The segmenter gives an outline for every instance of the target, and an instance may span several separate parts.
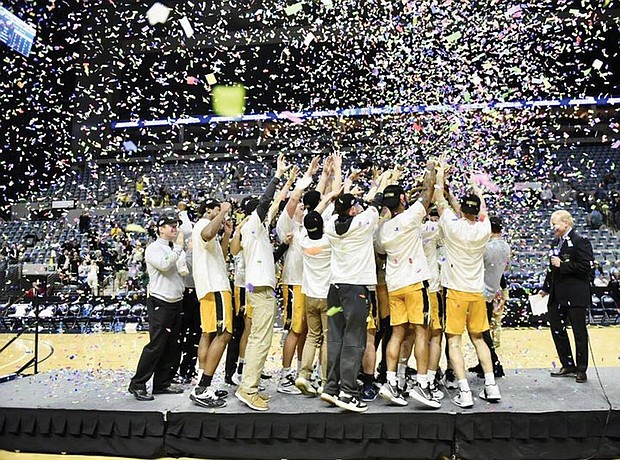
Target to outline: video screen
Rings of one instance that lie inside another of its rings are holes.
[[[26,23],[0,5],[0,41],[19,53],[25,56],[29,55],[30,51],[36,35],[36,31],[34,27]]]

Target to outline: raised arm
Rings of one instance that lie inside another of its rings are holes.
[[[286,211],[291,219],[294,218],[298,204],[306,188],[311,184],[313,175],[315,174],[318,169],[319,160],[320,160],[319,156],[314,156],[303,177],[297,181],[296,186],[290,196],[286,207]]]
[[[215,237],[218,233],[227,214],[231,208],[231,204],[228,202],[223,202],[220,206],[220,211],[209,223],[201,232],[201,238],[205,241],[209,241]]]
[[[423,189],[419,199],[424,206],[427,211],[431,204],[434,192],[434,187],[436,179],[435,161],[429,160],[426,165],[423,183]]]
[[[277,187],[280,182],[281,178],[288,169],[289,167],[286,162],[283,154],[278,156],[276,173],[268,185],[260,199],[257,208],[257,213],[262,223],[268,215],[269,208]]]

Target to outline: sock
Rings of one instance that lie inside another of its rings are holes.
[[[198,386],[205,387],[209,387],[211,384],[213,377],[212,375],[207,375],[203,373],[203,374],[199,382]]]
[[[244,358],[240,358],[239,361],[237,368],[237,373],[241,375],[243,373],[244,363],[245,365],[245,360]]]
[[[495,377],[493,372],[489,372],[491,373],[486,373],[484,374],[485,380],[485,385],[495,385]]]
[[[197,382],[201,382],[200,381],[204,373],[204,370],[202,369],[198,369],[197,378]]]
[[[362,381],[364,386],[371,386],[374,380],[374,375],[372,374],[362,373]]]
[[[405,384],[406,374],[406,370],[407,366],[406,363],[399,363],[397,368],[397,372],[398,384],[400,388],[404,388]]]
[[[290,367],[284,368],[284,366],[281,370],[280,374],[280,378],[282,379],[286,377],[290,372]]]
[[[392,371],[387,371],[386,375],[387,377],[387,381],[392,385],[397,385],[397,383],[396,372]]]
[[[301,360],[298,360],[297,363],[297,373],[299,374],[300,371],[302,367],[302,363]]]
[[[470,391],[470,388],[467,379],[459,379],[458,382],[459,389],[462,391]]]
[[[428,379],[428,374],[417,374],[417,381],[419,385],[423,388],[427,388],[425,387],[428,386],[429,378]]]
[[[436,375],[437,371],[435,370],[430,370],[429,368],[428,373],[428,381],[430,382],[434,382],[435,380]]]

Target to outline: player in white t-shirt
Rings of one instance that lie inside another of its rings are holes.
[[[387,349],[387,380],[378,394],[396,404],[403,405],[407,404],[398,385],[396,373],[402,343],[407,335],[414,334],[414,351],[418,373],[414,387],[408,392],[412,398],[428,407],[438,408],[442,405],[432,397],[428,377],[430,306],[429,295],[427,287],[431,274],[422,245],[421,226],[431,201],[435,179],[434,163],[429,162],[425,175],[423,189],[419,198],[410,207],[406,199],[404,189],[399,185],[390,185],[384,190],[383,205],[389,209],[392,217],[381,225],[377,245],[387,253],[386,278],[389,296],[392,333]]]
[[[483,338],[483,332],[489,329],[485,300],[483,296],[484,286],[484,265],[483,258],[486,246],[491,234],[491,227],[480,190],[473,183],[475,194],[463,195],[460,206],[463,217],[459,218],[450,207],[444,197],[444,178],[446,165],[442,164],[438,167],[435,199],[440,218],[440,225],[444,235],[446,259],[441,271],[441,281],[446,291],[446,319],[445,330],[448,340],[450,360],[459,385],[459,393],[452,399],[456,405],[466,408],[473,406],[473,398],[467,379],[462,351],[461,338],[466,326],[483,369],[485,378],[485,386],[479,397],[494,403],[502,398],[495,380],[490,352]]]
[[[232,231],[232,224],[225,219],[231,207],[229,202],[220,203],[213,199],[206,199],[199,208],[200,219],[196,223],[192,232],[192,267],[196,294],[200,302],[200,312],[202,333],[198,349],[199,372],[198,383],[190,395],[190,399],[202,407],[213,408],[218,397],[210,387],[215,372],[232,334],[232,319],[233,315],[231,290],[225,256],[228,252],[229,239]],[[221,239],[218,234],[221,229],[225,230]]]

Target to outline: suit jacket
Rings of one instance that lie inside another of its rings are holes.
[[[555,303],[575,307],[589,307],[591,303],[590,278],[593,260],[593,252],[591,242],[577,233],[572,228],[561,245],[558,256],[562,262],[558,268],[554,267],[550,264],[544,284],[543,290],[549,293],[549,303]],[[555,238],[552,248],[557,248],[560,244],[560,240]]]

